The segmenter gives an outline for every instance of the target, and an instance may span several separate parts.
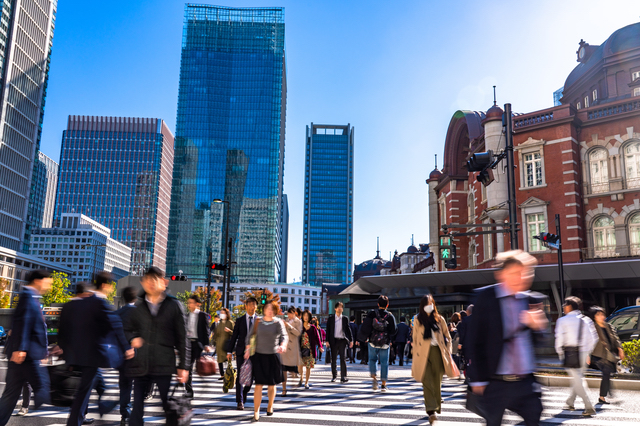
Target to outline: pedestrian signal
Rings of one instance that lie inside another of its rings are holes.
[[[483,171],[487,168],[494,162],[494,158],[493,151],[489,150],[484,153],[479,153],[473,154],[467,162],[466,167],[469,172],[476,172]]]
[[[187,281],[187,277],[182,275],[172,275],[171,277],[171,281]]]
[[[227,269],[227,265],[225,264],[217,264],[213,263],[215,264],[211,264],[211,269],[214,270],[219,270],[224,271]]]
[[[446,269],[453,269],[457,268],[457,263],[456,246],[451,244],[450,248],[445,249],[441,251],[441,257],[444,261],[444,265]],[[444,251],[448,252],[446,253],[447,257],[444,257],[443,253],[446,252]]]
[[[262,289],[262,293],[260,297],[260,302],[263,306],[264,305],[267,303],[267,294],[265,293],[265,289]]]
[[[543,232],[538,235],[532,238],[537,239],[541,241],[545,247],[549,247],[557,249],[559,249],[560,241],[559,236],[557,235],[545,232]]]

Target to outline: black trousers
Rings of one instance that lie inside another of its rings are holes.
[[[360,349],[362,353],[362,357],[361,364],[368,364],[368,350],[369,346],[367,342],[362,342],[361,340],[360,345]]]
[[[119,387],[119,399],[120,413],[123,419],[127,419],[131,416],[131,394],[133,386],[133,379],[132,379],[126,375],[122,367],[119,371],[119,379],[118,383]]]
[[[40,367],[40,361],[26,359],[22,364],[18,364],[11,362],[8,363],[6,383],[0,402],[0,425],[4,425],[8,422],[22,392],[24,383],[27,382],[33,387],[34,395],[35,409],[39,408],[42,404],[50,402],[50,383],[48,374],[45,368]]]
[[[81,426],[85,418],[87,411],[91,392],[96,385],[96,379],[98,372],[98,367],[77,366],[79,367],[73,367],[82,373],[80,384],[77,391],[76,396],[71,406],[70,414],[67,422],[67,426]]]
[[[599,396],[604,398],[610,394],[611,380],[611,376],[616,370],[616,366],[612,363],[608,361],[598,358],[596,364],[600,369],[602,373],[602,377]]]
[[[487,416],[485,419],[487,426],[501,426],[502,420],[505,409],[509,409],[522,417],[526,426],[535,426],[539,425],[541,415],[543,407],[541,401],[541,390],[540,386],[532,376],[521,381],[511,382],[496,380],[491,380],[484,393],[481,402]]]
[[[30,384],[26,381],[23,387],[22,394],[23,401],[22,399],[22,408],[29,408],[31,398],[31,394],[32,390]]]
[[[237,369],[236,392],[236,403],[238,404],[242,403],[244,405],[246,402],[248,394],[251,388],[251,385],[247,386],[242,386],[240,383],[240,372],[243,365],[245,361],[244,357],[244,353],[236,352]]]
[[[335,339],[333,345],[331,345],[331,363],[333,379],[337,377],[337,357],[340,356],[341,379],[345,379],[347,376],[346,351],[349,345],[349,341],[346,339]]]
[[[401,342],[397,342],[393,345],[395,345],[395,351],[396,355],[399,359],[399,366],[403,366],[404,364],[404,354],[406,343]]]
[[[188,379],[185,385],[186,393],[193,393],[192,383],[193,369],[195,365],[197,359],[198,360],[203,351],[201,344],[196,340],[190,340],[191,348],[191,362],[188,368],[189,374]]]
[[[167,413],[168,409],[168,396],[172,378],[171,374],[166,376],[146,376],[134,378],[133,382],[134,398],[133,407],[129,421],[129,426],[143,426],[144,406],[145,398],[148,387],[151,382],[156,383],[162,403],[163,410]]]

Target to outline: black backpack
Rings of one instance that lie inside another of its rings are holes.
[[[388,332],[387,333],[388,323],[387,318],[389,314],[387,311],[383,317],[381,317],[378,311],[372,321],[372,330],[369,338],[369,342],[375,347],[381,347],[390,344],[390,338]]]

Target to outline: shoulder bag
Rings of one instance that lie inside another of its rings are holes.
[[[578,346],[563,346],[564,359],[563,366],[566,368],[581,368],[580,355],[580,347],[582,330],[583,322],[582,316],[578,316],[579,321],[580,321],[578,337]]]

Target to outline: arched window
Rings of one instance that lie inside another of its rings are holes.
[[[640,142],[634,142],[625,146],[624,151],[624,156],[627,188],[635,188],[640,187]]]
[[[591,186],[591,193],[609,192],[608,160],[608,152],[604,149],[595,149],[589,155],[590,174]]]
[[[628,223],[630,248],[631,254],[635,256],[640,255],[640,213],[636,213],[629,219]]]
[[[474,222],[475,210],[475,204],[474,195],[473,193],[469,193],[467,203],[468,220],[467,223],[472,223]]]
[[[593,226],[594,250],[595,257],[612,257],[616,256],[616,242],[614,220],[607,216],[600,216],[594,221]]]

